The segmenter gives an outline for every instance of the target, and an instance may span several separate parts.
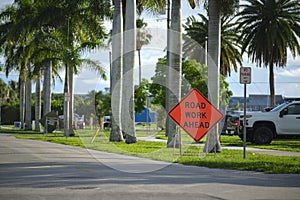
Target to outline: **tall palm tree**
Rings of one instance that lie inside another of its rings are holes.
[[[32,116],[31,108],[32,92],[32,81],[27,77],[25,82],[26,86],[25,97],[25,130],[31,130],[32,128],[32,124],[31,120]],[[31,72],[31,66],[29,62],[27,65],[28,74],[32,73]]]
[[[68,102],[66,97],[64,109],[65,129],[65,135],[69,135],[69,130],[72,135],[73,119],[73,107],[74,101],[73,94],[73,73],[77,73],[78,69],[77,68],[83,60],[79,58],[80,52],[100,46],[107,34],[104,31],[103,20],[106,15],[108,15],[109,9],[109,4],[104,0],[99,2],[95,0],[91,1],[83,0],[78,1],[74,0],[71,0],[67,2],[68,3],[59,1],[48,2],[46,1],[40,4],[39,11],[37,17],[38,18],[44,19],[42,26],[53,28],[59,37],[58,45],[61,45],[61,48],[56,48],[62,50],[60,61],[64,63],[65,69],[65,86],[64,91],[65,95],[70,95],[70,101]],[[56,54],[59,53],[54,51]]]
[[[174,105],[180,100],[181,96],[181,85],[182,63],[182,38],[181,9],[181,0],[173,0],[171,10],[171,31],[169,35],[171,43],[168,47],[169,55],[169,60],[170,64],[167,71],[167,87],[171,92],[169,93],[167,101],[169,105]],[[176,127],[175,122],[169,120],[169,123],[167,128],[168,132],[167,134],[168,138],[167,147],[173,147],[175,142],[176,142],[176,146],[180,145],[174,139],[174,135],[176,134]]]
[[[300,2],[297,0],[246,0],[248,3],[240,6],[244,9],[238,14],[241,28],[243,28],[241,37],[243,42],[242,52],[247,52],[253,63],[256,62],[259,67],[263,66],[269,68],[270,100],[271,107],[276,105],[275,98],[274,73],[274,66],[278,67],[282,67],[286,66],[288,48],[294,57],[300,54],[300,47],[299,43],[300,31]]]
[[[232,67],[235,72],[237,72],[238,65],[242,66],[242,56],[239,50],[241,47],[241,42],[239,39],[239,31],[237,28],[237,23],[233,22],[234,18],[227,16],[221,16],[221,45],[220,68],[220,73],[224,76],[230,76]],[[192,39],[186,39],[183,45],[184,57],[195,57],[200,55],[192,55],[197,53],[197,45],[205,46],[206,40],[208,37],[208,18],[202,14],[198,14],[200,18],[199,22],[194,16],[190,16],[187,23],[184,26],[188,36]]]
[[[123,135],[121,131],[121,113],[122,91],[122,84],[123,62],[123,27],[122,0],[114,0],[113,28],[112,31],[112,65],[110,73],[111,73],[111,86],[110,84],[111,92],[111,105],[112,109],[111,124],[111,131],[109,140],[118,142],[123,140]]]
[[[220,6],[218,0],[209,0],[208,5],[208,14],[209,18],[208,29],[208,54],[211,59],[208,59],[208,90],[208,98],[213,105],[217,108],[219,108],[219,99],[220,77],[220,69],[221,35],[221,16],[219,6]],[[221,152],[221,147],[218,132],[218,126],[213,127],[207,136],[207,141],[205,144],[204,151],[209,152],[214,151]]]
[[[124,102],[122,96],[123,86],[123,63],[126,60],[122,58],[123,52],[123,27],[125,26],[126,12],[126,0],[114,0],[114,9],[112,37],[112,59],[111,82],[111,88],[112,96],[111,100],[112,108],[112,127],[110,137],[110,141],[122,141],[122,137],[120,135],[121,121],[125,121],[128,119],[121,119],[123,118],[127,118],[129,117],[123,114],[121,118],[121,106],[120,102]],[[165,0],[138,0],[136,4],[136,10],[139,15],[144,11],[154,13],[158,13],[164,8],[165,4]],[[123,105],[127,107],[129,105]],[[133,73],[132,71],[128,73]]]
[[[19,70],[20,74],[19,82],[20,86],[20,119],[22,128],[24,128],[24,121],[26,120],[27,125],[26,128],[31,129],[31,98],[29,101],[31,90],[28,77],[29,74],[27,68],[30,64],[30,59],[31,47],[27,46],[30,42],[32,38],[30,31],[28,27],[24,28],[25,27],[19,25],[29,23],[25,20],[34,10],[31,2],[20,1],[9,7],[4,11],[0,15],[1,20],[0,29],[0,45],[6,59],[5,61],[6,75],[13,69]],[[26,79],[27,76],[27,101],[25,101],[26,93],[26,87],[25,85]],[[27,103],[26,109],[24,108]]]
[[[41,130],[39,121],[41,118],[42,117],[41,114],[42,110],[41,112],[41,81],[40,74],[38,74],[35,81],[36,86],[35,89],[35,130],[36,132],[40,132]]]
[[[45,69],[43,75],[43,82],[44,80],[43,89],[43,98],[44,102],[43,113],[44,115],[50,112],[51,112],[51,105],[52,87],[52,62],[50,61],[46,63],[45,64]]]
[[[134,81],[133,70],[135,62],[136,38],[136,0],[126,0],[126,13],[124,37],[124,51],[123,74],[123,84],[122,89],[123,87],[122,102],[122,131],[125,136],[126,143],[136,143],[137,141],[135,130],[134,107]]]
[[[209,20],[208,25],[208,57],[209,55],[208,64],[208,93],[209,99],[213,105],[217,108],[219,108],[220,73],[219,74],[220,68],[221,44],[221,16],[223,15],[225,16],[233,14],[237,8],[239,4],[239,0],[206,0],[205,4],[207,5],[208,9],[208,16]],[[220,143],[219,136],[218,132],[220,132],[217,124],[208,134],[204,150],[206,152],[210,152],[214,151],[221,152],[221,148]]]
[[[104,39],[106,35],[104,31],[103,20],[109,9],[109,3],[105,0],[100,2],[95,0],[91,1],[82,0],[80,1],[69,1],[66,3],[59,1],[46,1],[41,0],[30,4],[33,2],[23,1],[19,1],[15,4],[17,8],[22,8],[16,15],[20,26],[12,26],[8,33],[14,33],[15,38],[20,38],[21,33],[24,35],[27,31],[34,33],[43,28],[49,28],[53,29],[57,37],[55,39],[58,46],[52,45],[51,53],[47,58],[55,59],[55,57],[67,66],[72,64],[72,68],[76,73],[77,67],[83,59],[79,59],[80,52],[85,51],[89,48],[94,48],[100,45],[102,40]],[[29,64],[30,51],[24,53],[24,60],[21,64],[22,70],[27,62]],[[6,37],[1,38],[3,42],[8,41],[7,44],[12,44],[7,40],[10,38],[4,35]],[[22,47],[27,44],[21,41],[18,45]],[[67,22],[71,22],[71,26],[67,26]],[[10,23],[2,29],[6,30]],[[62,50],[59,54],[57,51],[58,49]],[[20,39],[15,40],[20,42]],[[24,36],[26,42],[28,42]],[[50,50],[48,47],[48,53]]]
[[[136,22],[137,32],[136,39],[137,37],[136,45],[136,49],[138,52],[139,70],[139,86],[141,83],[141,73],[142,69],[141,58],[141,50],[144,45],[148,45],[150,43],[152,36],[146,28],[147,27],[147,23],[142,20],[144,19],[138,18]]]

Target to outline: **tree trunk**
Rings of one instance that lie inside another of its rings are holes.
[[[31,123],[32,117],[31,103],[32,93],[32,83],[31,81],[27,76],[26,81],[26,90],[25,95],[26,93],[25,100],[25,130],[32,130],[32,121]],[[30,72],[30,65],[28,65],[28,72]]]
[[[47,65],[45,70],[44,72],[44,76],[43,93],[43,98],[44,102],[43,109],[43,115],[47,114],[47,113],[51,112],[51,103],[52,85],[52,65],[51,60]]]
[[[68,74],[69,68],[67,64],[65,66],[65,76],[64,93],[64,134],[67,138],[69,135],[69,104],[70,98],[68,80]]]
[[[275,94],[274,76],[274,67],[273,63],[270,63],[269,70],[269,76],[270,92],[270,103],[271,107],[275,107],[276,103]]]
[[[36,85],[35,94],[36,92],[35,101],[35,130],[36,132],[40,132],[41,131],[40,129],[40,125],[39,121],[41,118],[41,81],[39,76],[36,81]]]
[[[123,136],[121,130],[121,116],[122,86],[122,72],[123,66],[122,68],[123,60],[123,27],[122,4],[122,0],[114,0],[113,28],[112,31],[112,65],[110,74],[111,78],[111,105],[112,109],[111,122],[111,131],[109,141],[116,142],[123,141]]]
[[[21,78],[19,78],[20,90],[20,117],[21,127],[22,129],[26,128],[24,127],[25,121],[24,123],[25,115],[25,80],[24,80]]]
[[[123,74],[123,78],[122,111],[122,131],[125,136],[126,143],[136,143],[137,141],[135,131],[134,107],[134,69],[133,71],[135,61],[136,39],[136,0],[126,0],[126,17],[125,21],[124,44],[124,51]]]
[[[138,51],[138,55],[139,67],[139,87],[141,85],[142,73],[141,58],[141,49],[136,50]]]
[[[74,136],[74,128],[75,126],[74,121],[73,117],[74,119],[74,73],[72,69],[69,69],[69,91],[70,95],[69,108],[69,134],[70,136]]]
[[[170,108],[176,105],[180,101],[181,97],[181,85],[182,63],[182,38],[181,31],[182,27],[181,20],[181,0],[172,0],[171,19],[171,31],[169,35],[170,37],[170,43],[169,54],[170,64],[168,67],[168,79],[167,86],[170,91],[169,95],[169,99],[168,101]],[[168,138],[167,147],[173,147],[175,142],[176,142],[176,147],[179,147],[179,137],[175,137],[178,139],[175,141],[174,138],[176,131],[176,126],[175,121],[169,120],[168,132],[167,134]]]
[[[166,56],[167,58],[166,81],[166,97],[165,108],[168,113],[171,108],[169,100],[170,94],[169,86],[168,85],[170,81],[169,78],[170,78],[169,73],[169,69],[168,71],[170,64],[170,30],[170,10],[170,0],[167,0],[167,52]],[[169,124],[171,120],[167,113],[166,114],[166,126],[165,124],[166,130],[165,128],[166,132],[165,135],[168,136],[170,131],[169,130]]]
[[[218,0],[209,0],[208,9],[209,22],[208,23],[208,81],[208,98],[213,105],[217,108],[219,108],[219,99],[220,77],[220,56],[221,46],[220,48],[221,42],[221,19],[219,10],[218,6],[219,4]],[[219,133],[218,124],[207,134],[207,137],[204,149],[205,152],[212,152],[214,151],[221,152],[221,148],[218,131]]]

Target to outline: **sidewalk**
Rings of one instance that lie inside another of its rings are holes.
[[[300,156],[300,152],[281,151],[277,150],[263,149],[248,147],[246,147],[246,151],[248,151],[259,154],[263,154],[277,156]],[[138,137],[139,140],[148,141],[158,142],[162,142],[166,143],[167,142],[166,140],[158,139],[155,138],[155,135],[150,135],[147,137]],[[236,150],[243,150],[243,147],[235,146],[222,146],[223,149]],[[188,143],[191,145],[197,145],[202,146],[205,144],[195,143]]]

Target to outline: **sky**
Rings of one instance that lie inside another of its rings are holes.
[[[148,46],[144,46],[141,52],[142,58],[142,77],[150,80],[150,77],[154,75],[155,67],[158,58],[165,56],[166,38],[166,15],[152,16],[146,15],[148,16],[143,16],[145,21],[148,23],[148,27],[153,38]],[[107,73],[108,80],[102,80],[96,72],[83,67],[78,75],[76,75],[74,80],[75,86],[75,93],[80,94],[85,94],[92,90],[104,90],[104,88],[109,87],[109,49],[104,50],[98,50],[87,53],[82,57],[90,58],[99,62],[105,69]],[[276,68],[274,72],[275,74],[275,93],[280,94],[286,97],[300,97],[300,55],[294,59],[289,53],[288,58],[287,66],[283,68]],[[247,95],[252,94],[269,94],[269,76],[268,69],[266,68],[257,67],[255,63],[251,63],[245,54],[243,57],[243,67],[252,67],[252,77],[251,84],[247,85]],[[233,96],[243,96],[244,86],[239,83],[239,71],[237,72],[232,72],[231,76],[226,78],[226,80],[229,84],[229,89],[233,91]],[[196,15],[200,12],[204,12],[202,7],[196,7],[194,10],[190,8],[187,1],[182,1],[182,13],[183,23],[185,23],[187,17],[191,15]],[[58,93],[63,93],[63,84],[57,79],[53,88],[53,92]],[[0,0],[0,8],[4,8],[4,6],[13,2],[13,0]],[[11,73],[8,78],[9,79],[17,80],[19,74],[15,73]],[[137,64],[136,64],[134,74],[135,72],[135,84],[138,80],[138,75]],[[107,30],[111,30],[111,23],[107,22],[106,24]],[[0,78],[7,80],[3,72],[0,72]],[[64,77],[64,71],[59,71],[62,78]],[[138,62],[136,55],[136,63]]]

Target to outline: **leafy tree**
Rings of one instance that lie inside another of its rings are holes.
[[[270,100],[271,106],[275,105],[274,67],[274,66],[281,67],[286,66],[288,49],[289,49],[293,57],[300,54],[300,47],[299,43],[300,31],[300,4],[298,0],[247,0],[245,4],[241,5],[242,10],[238,15],[240,24],[239,28],[242,28],[241,40],[243,41],[242,53],[247,52],[248,55],[252,62],[256,62],[259,67],[263,66],[269,68]]]
[[[242,66],[242,56],[239,50],[241,46],[241,42],[239,39],[239,29],[237,29],[237,23],[233,22],[234,18],[227,16],[221,16],[221,45],[220,68],[220,73],[224,76],[230,76],[231,72],[231,66],[236,73],[238,65]],[[200,55],[194,55],[200,47],[199,46],[200,44],[204,48],[208,35],[208,21],[207,17],[202,14],[198,14],[200,18],[199,22],[194,16],[190,16],[187,23],[184,25],[185,31],[186,29],[187,34],[191,39],[187,38],[184,43],[183,46],[184,55],[191,58],[195,58]]]
[[[204,96],[208,97],[207,80],[207,66],[202,65],[195,60],[184,60],[182,63],[182,77],[184,77],[181,88],[182,92],[182,97],[186,95],[191,88],[197,88]],[[166,63],[167,61],[165,57],[163,58],[159,58],[158,62],[157,62],[155,71],[155,75],[151,78],[152,82],[149,86],[149,93],[153,95],[153,99],[151,103],[160,105],[165,107],[166,87],[158,83],[164,83],[166,78]],[[231,95],[232,97],[232,92],[228,89],[229,85],[225,80],[224,76],[220,76],[224,78],[221,79],[222,83],[221,85],[222,87],[220,91],[220,96],[225,97],[221,99],[223,105],[227,105]]]
[[[96,115],[99,122],[101,128],[103,128],[102,125],[103,124],[102,120],[104,116],[112,114],[111,113],[111,95],[109,94],[105,94],[101,91],[100,91],[96,93],[95,99],[95,103]]]
[[[135,112],[138,113],[142,113],[146,106],[147,102],[147,96],[149,96],[149,86],[150,84],[148,80],[144,78],[140,84],[135,86],[135,96],[134,94],[135,100]]]

